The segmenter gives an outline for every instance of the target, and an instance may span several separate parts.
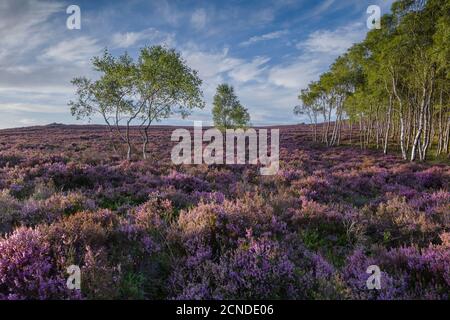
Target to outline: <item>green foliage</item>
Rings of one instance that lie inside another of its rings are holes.
[[[221,130],[228,129],[244,128],[248,126],[250,120],[250,116],[246,108],[242,106],[234,92],[234,90],[232,86],[226,84],[222,84],[217,87],[217,91],[214,97],[213,108],[212,112],[213,116],[214,125]]]
[[[202,94],[200,87],[202,82],[199,78],[196,71],[189,68],[178,52],[173,49],[169,49],[159,46],[142,48],[137,63],[126,53],[115,59],[106,49],[101,57],[94,57],[92,61],[94,70],[100,73],[100,77],[96,82],[84,77],[72,79],[72,83],[77,87],[77,100],[69,102],[72,114],[78,118],[90,118],[94,113],[99,113],[109,121],[118,112],[122,114],[134,117],[136,113],[143,118],[151,117],[156,120],[168,117],[174,112],[178,111],[183,115],[188,115],[191,108],[203,108]]]
[[[407,152],[411,151],[410,161],[415,160],[417,153],[421,161],[427,158],[427,151],[434,149],[438,155],[444,152],[449,153],[448,140],[450,121],[449,114],[450,88],[450,51],[448,43],[450,42],[450,2],[437,0],[399,0],[394,2],[391,13],[383,16],[381,22],[381,29],[370,30],[363,42],[354,45],[344,54],[336,59],[328,71],[322,74],[318,82],[312,82],[307,89],[302,90],[299,98],[303,103],[293,111],[296,115],[314,114],[316,108],[323,111],[324,121],[329,124],[324,127],[323,142],[333,146],[336,132],[341,130],[341,118],[359,123],[359,131],[361,147],[372,145],[379,147],[383,144],[385,154],[389,143],[402,150],[402,158],[407,159]],[[330,144],[328,128],[334,119],[335,123]],[[438,147],[432,147],[437,141]]]
[[[106,49],[101,57],[94,57],[92,63],[94,68],[100,75],[99,79],[94,81],[85,77],[76,78],[71,81],[77,88],[76,92],[77,100],[69,102],[72,115],[79,119],[90,119],[95,115],[100,115],[113,133],[128,145],[128,158],[130,158],[132,149],[129,132],[130,124],[140,124],[142,130],[144,145],[143,149],[145,158],[145,148],[148,141],[148,128],[154,122],[167,118],[176,112],[186,118],[194,108],[203,108],[204,104],[200,87],[202,82],[196,71],[189,68],[178,52],[173,49],[168,49],[161,46],[154,46],[142,48],[136,63],[127,53],[115,58]],[[126,129],[122,129],[120,125],[126,125]]]
[[[159,46],[142,48],[137,66],[140,80],[137,85],[139,95],[146,98],[147,103],[144,109],[143,116],[156,121],[169,116],[174,112],[180,113],[183,117],[188,116],[193,108],[203,108],[202,93],[200,89],[202,82],[196,71],[189,68],[178,52],[173,49],[169,49]]]
[[[127,273],[122,279],[120,286],[120,296],[124,299],[131,299],[129,300],[136,299],[143,300],[145,297],[145,293],[142,289],[145,278],[140,274],[131,273]]]

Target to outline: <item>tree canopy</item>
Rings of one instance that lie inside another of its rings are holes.
[[[102,56],[93,58],[92,62],[95,71],[100,74],[98,80],[92,80],[85,77],[76,78],[71,81],[77,88],[76,94],[77,100],[68,102],[71,108],[72,115],[80,119],[86,118],[90,119],[94,116],[101,116],[107,125],[112,135],[127,144],[127,159],[131,158],[132,145],[130,135],[130,127],[137,124],[142,137],[142,149],[143,157],[146,158],[146,147],[149,141],[148,131],[152,123],[167,118],[174,113],[178,113],[185,117],[195,108],[203,108],[204,104],[200,87],[202,82],[196,71],[189,68],[178,52],[173,49],[168,49],[161,46],[153,46],[141,49],[136,63],[127,53],[115,58],[106,49]]]
[[[413,161],[417,158],[424,161],[431,147],[437,155],[449,153],[450,118],[450,63],[450,2],[438,0],[399,0],[393,3],[391,14],[382,16],[381,29],[370,30],[364,41],[353,46],[343,55],[336,59],[329,71],[323,74],[317,82],[312,82],[299,96],[302,106],[293,111],[297,114],[322,114],[324,123],[322,135],[322,141],[329,145],[339,144],[342,127],[349,126],[350,140],[354,122],[359,125],[358,131],[362,148],[374,146],[388,152],[388,148],[399,149],[403,158]]]
[[[237,97],[232,86],[226,84],[222,84],[217,87],[216,95],[214,97],[212,114],[213,116],[214,125],[218,128],[223,130],[226,129],[230,129],[243,128],[249,125],[250,120],[250,116],[246,108],[243,107]]]

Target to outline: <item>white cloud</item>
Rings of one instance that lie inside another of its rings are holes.
[[[153,1],[152,4],[155,12],[157,16],[165,20],[166,23],[172,26],[177,26],[183,14],[178,10],[176,6],[172,4],[167,0],[160,0],[156,1]]]
[[[288,64],[275,66],[270,70],[268,80],[269,82],[278,86],[289,88],[294,88],[299,89],[307,86],[309,82],[313,80],[318,77],[323,68],[324,64],[321,59],[314,59],[310,57],[302,57],[298,60]]]
[[[127,48],[135,45],[141,42],[146,41],[146,42],[164,44],[168,46],[175,46],[174,35],[162,32],[161,32],[153,28],[149,28],[138,32],[134,32],[116,33],[112,36],[112,45],[117,48]]]
[[[271,58],[255,56],[252,60],[247,60],[234,57],[229,54],[229,50],[225,49],[221,52],[213,52],[203,51],[195,47],[181,51],[183,55],[190,67],[198,71],[200,77],[203,81],[203,90],[205,94],[206,101],[210,103],[218,85],[224,82],[228,82],[234,84],[243,84],[252,80],[263,81],[264,73],[268,70],[266,65]]]
[[[336,1],[337,0],[328,0],[321,2],[313,11],[311,15],[314,16],[320,15],[321,14],[327,11]]]
[[[191,17],[191,22],[195,29],[199,30],[204,28],[206,26],[207,18],[206,12],[205,9],[198,9],[196,10],[195,10]]]
[[[208,52],[199,50],[194,48],[183,50],[183,55],[186,60],[191,67],[199,71],[200,78],[207,79],[213,77],[221,73],[229,71],[242,64],[243,60],[231,57],[228,54],[229,50],[226,48],[221,52]]]
[[[116,33],[113,35],[112,42],[115,47],[122,48],[126,48],[132,46],[137,42],[139,41],[141,37],[141,33],[131,32],[127,32],[125,33]]]
[[[270,57],[257,56],[250,59],[235,58],[226,48],[221,52],[213,52],[203,51],[193,45],[189,50],[183,50],[183,56],[191,67],[199,71],[199,75],[203,80],[203,89],[207,103],[207,108],[201,112],[210,112],[212,98],[219,83],[226,82],[234,86],[237,94],[242,103],[249,109],[254,124],[276,124],[292,122],[291,117],[285,115],[292,115],[292,108],[298,103],[297,96],[300,89],[307,86],[309,82],[316,79],[327,67],[336,56],[332,54],[318,54],[314,56],[310,54],[303,54],[299,57],[282,64],[269,65]],[[196,120],[202,118],[204,114],[196,112],[193,116]]]
[[[189,48],[182,50],[182,55],[190,67],[198,71],[200,77],[203,81],[202,87],[208,107],[212,102],[212,98],[215,93],[217,86],[221,83],[225,82],[227,73],[236,68],[244,62],[243,60],[229,56],[229,52],[227,48],[223,49],[223,51],[215,52],[203,51],[195,46],[190,46]]]
[[[363,24],[358,22],[359,23],[353,23],[343,27],[338,28],[335,30],[319,30],[314,32],[303,42],[297,43],[297,48],[310,52],[317,53],[336,54],[338,55],[343,53],[355,43],[361,41],[364,37],[367,30]]]
[[[257,42],[270,40],[277,39],[289,33],[288,32],[287,30],[279,30],[281,31],[277,31],[265,34],[258,36],[254,36],[249,39],[248,40],[241,43],[240,45],[243,46],[247,46],[253,44]]]
[[[59,40],[76,34],[76,32],[68,32],[65,25],[65,4],[52,1],[19,0],[0,1],[0,113],[2,117],[0,121],[0,127],[13,127],[19,125],[30,125],[40,123],[46,123],[46,119],[53,119],[57,117],[68,117],[70,113],[66,103],[73,93],[73,89],[70,83],[72,77],[83,74],[90,75],[90,68],[85,68],[80,64],[81,60],[76,57],[77,54],[85,55],[86,46],[93,42],[81,42],[82,48],[72,47],[64,51],[64,42],[57,43]],[[70,60],[74,58],[74,63]]]
[[[255,57],[252,61],[247,63],[243,63],[233,69],[229,72],[229,76],[233,79],[239,82],[245,82],[257,79],[262,73],[266,69],[265,64],[271,60],[267,57]]]
[[[32,73],[34,69],[32,66],[22,65],[12,65],[10,66],[6,66],[2,68],[2,71],[7,73],[20,74],[28,74]]]
[[[273,21],[275,16],[275,9],[273,8],[266,8],[257,11],[251,14],[248,18],[248,22],[251,24],[265,24],[269,23]]]
[[[0,111],[19,112],[30,112],[47,113],[51,114],[56,113],[69,113],[68,109],[64,106],[57,106],[45,105],[33,103],[0,103]]]
[[[93,56],[98,55],[101,51],[101,47],[98,43],[96,39],[88,36],[81,36],[74,39],[64,40],[46,49],[40,59],[46,60],[50,60],[52,62],[66,62],[86,64],[90,62],[90,60]]]
[[[292,123],[292,117],[291,117],[293,108],[297,103],[297,94],[298,88],[288,88],[275,86],[266,80],[265,82],[247,83],[242,85],[236,86],[236,92],[242,104],[249,109],[252,124],[258,125],[263,124],[274,124]]]
[[[28,126],[33,125],[37,123],[37,120],[36,119],[24,118],[17,121],[19,122],[19,123],[23,125]]]
[[[3,63],[7,64],[21,56],[24,53],[34,49],[43,44],[51,38],[51,28],[47,22],[52,15],[63,9],[63,4],[46,1],[0,1],[0,67]]]
[[[203,89],[207,103],[207,108],[200,112],[195,112],[191,118],[204,120],[205,114],[210,113],[212,98],[219,83],[226,82],[234,86],[237,94],[243,105],[249,109],[254,124],[277,124],[293,122],[291,118],[285,116],[292,114],[292,109],[297,103],[297,96],[300,88],[305,87],[310,81],[315,80],[326,67],[332,57],[322,55],[314,59],[306,54],[289,62],[279,65],[269,66],[270,57],[256,56],[249,60],[233,57],[226,48],[221,52],[213,52],[203,51],[194,46],[188,50],[183,50],[183,56],[191,67],[199,71],[199,76],[204,80]],[[325,62],[320,59],[324,58]]]

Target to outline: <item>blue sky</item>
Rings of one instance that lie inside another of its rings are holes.
[[[297,103],[298,92],[327,69],[334,59],[354,43],[362,40],[367,32],[367,7],[374,4],[380,6],[383,13],[387,13],[393,0],[302,0],[256,1],[146,0],[116,1],[107,0],[65,2],[60,1],[1,0],[0,6],[0,128],[48,124],[53,122],[70,123],[84,123],[71,118],[67,104],[75,92],[69,81],[76,76],[95,77],[90,65],[90,59],[107,47],[116,55],[126,51],[135,56],[139,48],[146,45],[162,44],[176,48],[191,67],[198,70],[203,82],[203,90],[207,107],[203,110],[194,112],[186,121],[174,116],[161,124],[191,124],[193,120],[211,121],[211,102],[217,85],[224,82],[232,84],[243,105],[249,109],[253,124],[261,125],[298,123],[307,120],[292,116],[292,109]],[[81,30],[67,30],[66,25],[66,7],[76,3],[81,9]]]

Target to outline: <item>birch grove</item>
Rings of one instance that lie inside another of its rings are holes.
[[[322,143],[332,147],[341,144],[344,137],[347,144],[359,144],[361,148],[380,148],[384,153],[397,152],[406,160],[415,161],[424,161],[432,157],[449,158],[450,108],[450,2],[439,0],[420,1],[416,0],[402,0],[394,3],[390,14],[384,15],[381,21],[382,28],[371,30],[362,42],[354,45],[344,54],[337,58],[328,71],[302,91],[299,97],[301,104],[294,112],[298,115],[305,114],[322,115],[324,123],[318,127],[314,120],[314,141],[317,134],[322,135]]]

